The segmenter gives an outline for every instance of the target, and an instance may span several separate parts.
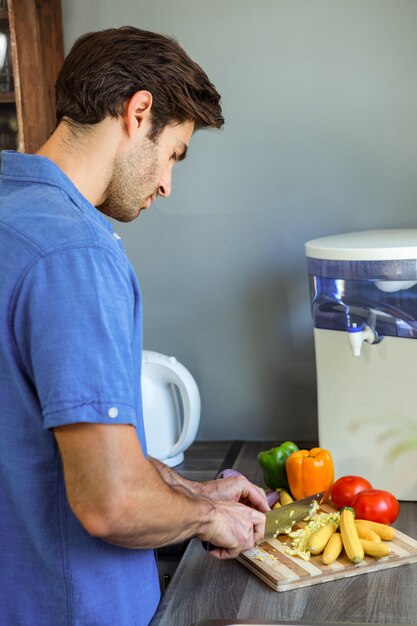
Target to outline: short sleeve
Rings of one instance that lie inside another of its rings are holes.
[[[104,247],[91,245],[54,252],[37,260],[23,278],[17,294],[13,320],[15,340],[21,360],[38,396],[45,428],[81,422],[136,424],[135,399],[135,375],[133,354],[135,295],[123,257]]]

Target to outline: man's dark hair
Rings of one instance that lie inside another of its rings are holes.
[[[126,26],[85,34],[76,41],[65,60],[56,82],[56,109],[57,123],[64,119],[78,127],[99,123],[107,116],[116,117],[123,115],[126,101],[136,92],[142,90],[148,91],[153,95],[151,140],[155,140],[166,125],[194,121],[196,130],[208,127],[220,128],[224,122],[220,105],[220,96],[202,68],[193,61],[173,38],[132,27]]]

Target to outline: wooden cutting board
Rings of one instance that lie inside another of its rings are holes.
[[[285,550],[290,542],[289,536],[281,535],[277,539],[273,538],[252,549],[240,554],[236,559],[273,589],[277,591],[285,591],[348,577],[387,569],[417,562],[417,541],[396,529],[396,535],[393,540],[389,542],[391,553],[388,557],[377,559],[366,555],[363,561],[358,564],[352,564],[343,553],[332,565],[323,565],[320,555],[314,556],[308,561],[286,554]],[[334,511],[328,505],[323,505],[320,511],[327,512]]]

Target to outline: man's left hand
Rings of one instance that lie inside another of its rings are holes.
[[[233,477],[223,478],[202,483],[199,483],[199,490],[202,495],[217,500],[240,502],[246,505],[256,509],[262,512],[266,512],[270,510],[264,490],[251,482],[243,476],[235,476]]]

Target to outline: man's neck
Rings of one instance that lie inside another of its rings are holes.
[[[99,206],[104,199],[104,193],[111,177],[114,159],[120,137],[120,129],[117,120],[106,118],[103,122],[99,123],[84,135],[79,137],[71,131],[66,122],[61,122],[46,143],[38,150],[36,154],[46,157],[55,163],[69,178],[88,201],[95,206]]]

